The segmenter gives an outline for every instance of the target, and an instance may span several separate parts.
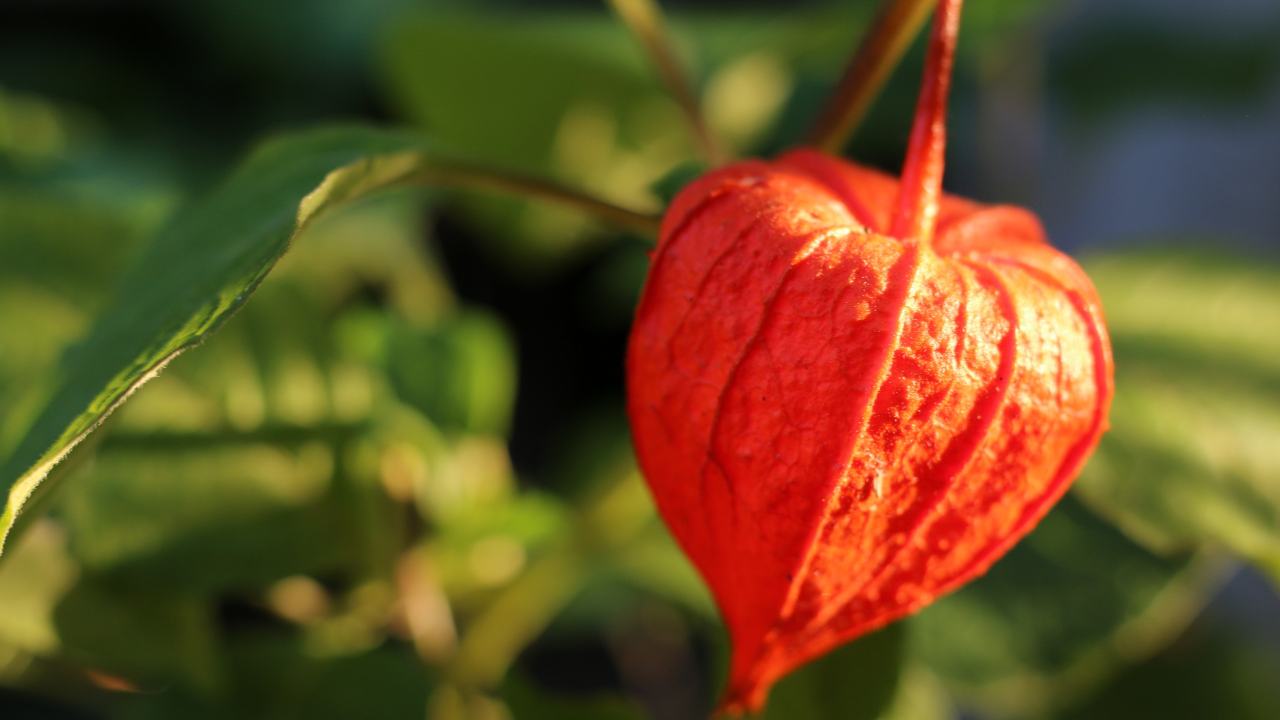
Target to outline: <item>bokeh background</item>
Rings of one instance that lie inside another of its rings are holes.
[[[227,327],[140,392],[79,457],[53,507],[0,562],[0,716],[7,718],[704,718],[722,674],[726,642],[706,593],[655,517],[631,455],[622,403],[622,348],[647,261],[646,239],[605,229],[570,211],[500,198],[414,190],[386,192],[318,222]],[[781,684],[767,713],[776,718],[1280,718],[1280,269],[1280,7],[1272,0],[971,0],[967,5],[953,106],[947,188],[981,200],[1020,203],[1038,212],[1055,242],[1081,258],[1101,289],[1115,340],[1119,392],[1110,433],[1073,493],[988,576],[919,615],[842,649]],[[94,323],[130,262],[168,218],[215,186],[262,138],[341,120],[418,129],[442,146],[489,164],[548,176],[629,205],[658,207],[652,184],[693,155],[679,115],[625,29],[598,2],[366,0],[146,2],[8,0],[0,5],[0,458],[13,449],[47,396],[59,355]],[[870,0],[741,2],[668,2],[677,45],[696,77],[709,123],[742,154],[773,154],[801,137],[874,9]],[[851,157],[891,170],[900,162],[922,61],[918,42],[848,150]]]

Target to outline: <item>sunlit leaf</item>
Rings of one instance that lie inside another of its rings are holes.
[[[53,615],[54,607],[75,581],[78,570],[67,552],[65,533],[52,524],[38,525],[17,544],[7,562],[0,567],[0,646],[34,654],[50,653],[60,647]]]
[[[1087,691],[1114,671],[1159,649],[1181,631],[1206,600],[1206,594],[1217,574],[1186,557],[1162,558],[1142,548],[1068,496],[1042,522],[1040,526],[993,567],[987,575],[940,601],[910,621],[913,653],[962,698],[987,710],[1018,717],[1033,716]]]
[[[694,147],[678,106],[671,100],[638,44],[623,25],[600,8],[595,12],[476,12],[417,9],[390,25],[379,63],[391,101],[401,113],[440,141],[476,157],[586,185],[605,196],[629,203],[651,202],[651,184],[672,168],[694,156]],[[706,113],[714,128],[747,145],[770,129],[791,94],[794,74],[800,67],[834,72],[870,9],[864,5],[833,8],[789,8],[784,12],[739,11],[707,16],[672,17],[676,49],[701,87]],[[485,231],[480,240],[502,245],[498,257],[528,274],[581,246],[584,226],[580,219],[555,208],[488,199],[463,205],[468,220]]]
[[[290,574],[331,572],[350,566],[355,550],[353,519],[344,511],[341,491],[334,487],[334,450],[317,440],[304,441],[292,448],[229,436],[219,448],[216,438],[194,438],[193,446],[178,442],[167,448],[158,436],[151,447],[105,448],[62,498],[75,557],[91,570],[112,575],[132,586],[159,585],[190,590],[249,589]]]
[[[1102,294],[1115,349],[1117,394],[1111,417],[1111,429],[1078,485],[1083,497],[1138,538],[1164,550],[1208,544],[1225,547],[1258,563],[1275,577],[1280,577],[1280,422],[1280,271],[1269,264],[1219,258],[1203,253],[1148,252],[1095,258],[1087,266]]]
[[[570,518],[564,505],[551,496],[534,492],[526,492],[497,502],[474,506],[469,511],[446,518],[447,522],[433,543],[432,557],[447,593],[459,603],[468,604],[486,593],[510,582],[526,569],[534,557],[567,530]]]
[[[409,117],[422,123],[438,140],[480,159],[537,171],[545,170],[552,156],[562,119],[576,105],[595,105],[604,112],[609,134],[616,131],[622,113],[661,98],[660,84],[647,70],[643,56],[621,27],[605,14],[566,16],[440,13],[417,12],[395,22],[385,43],[383,65],[394,100]]]
[[[61,385],[16,450],[0,467],[0,480],[9,497],[0,520],[0,537],[6,537],[35,495],[48,491],[41,484],[55,466],[133,392],[178,355],[218,328],[250,295],[293,239],[313,218],[332,207],[402,178],[420,166],[424,143],[410,136],[356,128],[340,128],[301,134],[262,146],[215,194],[172,221],[120,285],[116,299],[80,343],[63,359]]]
[[[49,388],[43,387],[61,349],[83,332],[91,314],[95,313],[137,242],[140,222],[137,213],[52,183],[32,180],[28,183],[6,182],[0,185],[0,456],[4,455],[30,420]]]

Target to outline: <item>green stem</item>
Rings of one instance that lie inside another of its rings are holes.
[[[661,9],[655,0],[609,0],[610,6],[641,44],[659,73],[668,91],[680,107],[685,117],[691,132],[705,159],[713,164],[721,162],[726,158],[723,150],[705,122],[693,86],[675,54]]]
[[[659,215],[626,208],[548,180],[460,164],[442,163],[419,168],[407,180],[435,186],[498,192],[548,201],[574,208],[613,225],[647,234],[656,234],[662,219]]]
[[[535,562],[491,603],[466,631],[451,669],[452,680],[463,689],[492,689],[498,686],[521,651],[538,636],[573,597],[583,582],[586,566],[578,548],[568,546],[554,549]]]
[[[852,56],[835,91],[829,99],[808,137],[808,144],[836,155],[842,150],[905,52],[938,0],[885,0],[863,41]]]
[[[573,529],[556,544],[550,547],[507,587],[468,625],[449,670],[450,678],[461,691],[491,690],[498,686],[522,650],[537,637],[578,593],[593,565],[602,556],[613,556],[633,541],[651,518],[651,507],[645,500],[647,492],[637,475],[629,474],[593,498],[575,519]]]

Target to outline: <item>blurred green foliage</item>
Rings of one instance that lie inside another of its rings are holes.
[[[237,144],[233,127],[192,127],[148,89],[163,84],[123,56],[103,61],[119,105],[76,73],[75,52],[44,65],[48,49],[17,42],[0,50],[12,67],[41,70],[0,95],[0,456],[6,483],[43,477],[32,470],[96,425],[110,405],[177,349],[204,345],[174,360],[49,477],[46,507],[5,549],[0,578],[0,716],[139,718],[579,718],[700,717],[713,705],[725,642],[708,593],[657,519],[631,456],[620,404],[621,337],[645,267],[640,246],[556,208],[412,189],[371,194],[438,148],[582,185],[622,202],[655,203],[653,183],[690,158],[680,119],[623,29],[601,12],[385,1],[357,6],[315,0],[295,4],[199,3],[168,12],[176,27],[201,29],[220,60],[256,73],[272,90],[235,114],[256,136],[279,121],[365,112],[349,98],[372,87],[380,109],[431,137],[352,127],[289,134],[259,149],[210,194],[192,187],[228,168],[218,149]],[[1199,613],[1240,560],[1280,573],[1280,347],[1280,268],[1213,252],[1203,249],[1094,254],[1085,263],[1103,295],[1116,353],[1118,390],[1110,433],[1073,494],[987,576],[913,617],[834,652],[779,684],[765,717],[927,720],[955,717],[1276,717],[1277,648]],[[679,52],[696,69],[708,120],[738,151],[765,152],[796,137],[833,79],[871,4],[800,4],[784,12],[710,7],[673,18]],[[1273,32],[1246,43],[1189,42],[1117,27],[1055,57],[1047,72],[1077,116],[1101,122],[1136,100],[1131,84],[1164,96],[1239,100],[1275,75]],[[973,83],[1005,36],[1033,31],[1053,3],[976,2],[968,18],[960,84]],[[898,157],[919,59],[911,56],[857,142],[878,157]],[[539,346],[568,337],[554,362],[537,362]],[[594,375],[567,360],[604,357]]]
[[[1213,544],[1248,558],[1280,579],[1280,458],[1275,439],[1280,436],[1280,344],[1280,275],[1274,267],[1184,249],[1103,257],[1088,266],[1104,295],[1116,356],[1118,395],[1112,413],[1112,429],[1079,486],[1084,497],[1142,541],[1167,551]]]

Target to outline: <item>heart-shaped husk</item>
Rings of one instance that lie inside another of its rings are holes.
[[[940,194],[946,89],[954,50],[960,2],[943,0],[935,21],[926,74],[902,181],[805,149],[771,162],[748,161],[711,172],[685,187],[668,210],[633,328],[627,360],[628,404],[638,458],[663,518],[711,588],[734,642],[729,681],[721,710],[758,710],[775,680],[807,660],[915,610],[981,573],[1032,528],[1072,481],[1104,429],[1112,391],[1112,359],[1096,293],[1079,267],[1047,244],[1036,218],[1017,208],[988,207]]]

